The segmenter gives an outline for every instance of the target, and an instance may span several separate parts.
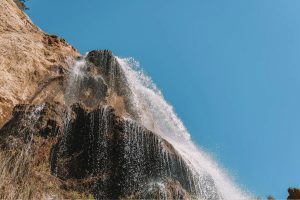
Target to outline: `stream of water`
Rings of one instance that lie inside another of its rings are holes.
[[[132,94],[132,105],[135,105],[140,119],[139,123],[140,123],[148,129],[158,134],[174,146],[174,147],[180,154],[194,172],[195,176],[200,176],[200,177],[193,177],[201,181],[207,181],[207,179],[200,178],[202,176],[207,174],[211,176],[221,197],[225,199],[231,200],[250,199],[250,196],[240,189],[216,162],[205,152],[198,147],[192,142],[191,137],[183,123],[176,114],[171,105],[167,103],[162,94],[150,78],[143,73],[139,66],[138,62],[131,58],[120,58],[116,57],[124,72]],[[201,194],[201,196],[209,196],[209,194]],[[210,193],[209,189],[205,191]],[[205,185],[205,183],[201,183],[201,185]]]

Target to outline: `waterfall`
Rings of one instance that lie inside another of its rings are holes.
[[[207,185],[210,186],[209,179],[205,178],[207,174],[211,177],[215,183],[217,190],[222,198],[230,200],[250,199],[250,196],[235,185],[231,179],[217,163],[205,152],[196,146],[192,141],[190,135],[181,121],[174,111],[171,105],[168,104],[164,98],[161,92],[155,85],[150,78],[143,73],[139,66],[138,62],[131,58],[120,58],[116,57],[126,77],[128,84],[129,89],[130,87],[132,98],[131,96],[132,105],[134,105],[139,117],[139,123],[146,127],[148,129],[156,133],[173,145],[193,171],[194,177],[191,177],[193,182],[197,180],[199,187]],[[209,188],[198,188],[201,197],[205,197],[210,195],[211,189]]]
[[[67,85],[67,87],[65,93],[66,103],[70,105],[79,101],[79,98],[80,88],[82,84],[84,77],[86,77],[86,75],[85,70],[87,66],[85,61],[86,60],[82,59],[70,64],[72,67]]]
[[[109,161],[108,155],[112,153],[107,151],[110,147],[108,143],[109,139],[109,119],[107,103],[107,96],[114,92],[124,97],[124,105],[128,112],[130,111],[129,115],[122,116],[125,121],[124,130],[124,151],[122,155],[125,162],[120,164],[127,169],[123,183],[129,191],[137,187],[142,181],[147,179],[148,168],[142,165],[147,161],[155,159],[156,164],[150,164],[157,173],[160,178],[170,178],[174,180],[180,180],[184,184],[184,188],[201,199],[226,199],[231,200],[250,199],[250,196],[239,188],[224,171],[206,152],[199,148],[192,142],[191,137],[184,125],[175,112],[171,105],[168,104],[160,91],[148,76],[146,76],[140,68],[138,62],[131,58],[123,58],[115,57],[109,61],[101,62],[94,61],[97,68],[92,68],[95,66],[85,57],[74,62],[70,72],[65,94],[65,98],[67,105],[71,106],[73,103],[80,102],[91,108],[103,107],[99,110],[95,110],[89,114],[87,119],[83,122],[87,124],[86,130],[78,133],[78,137],[83,137],[84,132],[88,133],[87,146],[87,164],[88,168],[87,172],[93,177],[108,171],[102,161]],[[58,150],[58,157],[64,156],[64,152],[68,150],[67,142],[75,132],[69,126],[71,112],[69,111],[65,123],[65,134],[62,138],[61,145]],[[167,195],[164,183],[156,180],[154,182],[146,183],[145,187],[151,190],[158,190],[162,198],[167,198]],[[161,147],[164,145],[164,140],[171,144],[177,152],[182,158],[184,162],[172,156]],[[151,137],[138,127],[141,125],[160,136],[162,138]],[[106,188],[106,183],[99,184],[95,184],[94,188],[102,187],[102,189]],[[97,58],[104,59],[108,52],[101,52],[102,54]],[[126,195],[126,190],[122,192]],[[152,155],[154,151],[156,155]]]

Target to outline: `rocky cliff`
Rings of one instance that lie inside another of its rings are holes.
[[[1,183],[2,194],[1,198],[8,198],[11,194],[15,198],[35,198],[39,196],[68,197],[68,191],[75,191],[79,194],[91,194],[98,199],[137,198],[176,198],[187,198],[194,188],[189,187],[195,183],[188,181],[189,169],[169,144],[161,138],[139,126],[132,121],[118,118],[111,107],[100,107],[90,112],[82,105],[74,104],[68,112],[68,107],[62,107],[57,104],[47,103],[39,106],[21,105],[15,108],[13,120],[9,121],[1,130],[1,147],[2,151],[0,168],[5,181]],[[63,117],[69,112],[71,116],[67,118]],[[64,119],[69,119],[66,125]],[[36,181],[40,183],[37,188]]]
[[[20,103],[27,103],[33,101],[36,103],[40,103],[46,100],[53,100],[62,101],[59,79],[61,72],[68,68],[68,58],[71,59],[80,55],[79,53],[62,38],[52,35],[47,34],[34,25],[25,13],[19,9],[13,0],[0,0],[0,63],[1,67],[0,80],[0,128],[11,116],[12,110],[14,106]],[[43,92],[43,95],[37,96],[39,92]]]
[[[183,159],[170,143],[158,135],[139,124],[140,119],[132,99],[132,94],[123,70],[111,51],[93,51],[83,58],[73,47],[67,44],[65,40],[57,36],[47,34],[35,26],[26,15],[17,6],[13,0],[1,0],[0,6],[0,112],[0,199],[58,199],[67,198],[72,199],[85,198],[108,199],[188,199],[192,198],[215,199],[221,199],[214,182],[210,175],[201,176],[201,182],[197,178],[187,162]]]

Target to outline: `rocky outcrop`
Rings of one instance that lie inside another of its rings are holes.
[[[68,72],[69,78],[62,84],[65,91],[64,95],[65,103],[70,105],[79,102],[91,109],[95,108],[101,105],[108,105],[114,108],[115,111],[118,116],[126,116],[134,119],[138,119],[137,112],[134,105],[132,105],[131,96],[131,91],[129,87],[123,71],[115,56],[108,50],[95,50],[88,53],[86,57],[82,57],[78,59],[73,70]]]
[[[107,95],[107,104],[115,108],[117,115],[122,116],[129,116],[134,119],[138,119],[137,112],[131,102],[131,91],[128,86],[128,84],[123,71],[115,56],[113,55],[111,51],[107,50],[95,50],[88,53],[87,57],[85,59],[89,67],[89,70],[99,75],[104,79],[105,83],[110,89]]]
[[[161,190],[161,195],[168,194],[170,199],[173,199],[173,195],[179,195],[175,198],[181,198],[189,196],[187,192],[192,193],[193,188],[189,187],[195,183],[188,181],[189,173],[189,169],[177,154],[171,145],[160,137],[129,120],[125,120],[116,116],[112,107],[101,107],[88,112],[79,105],[76,104],[72,106],[71,116],[63,136],[53,148],[51,159],[51,167],[52,173],[66,182],[65,188],[69,189],[83,191],[88,191],[94,195],[97,199],[106,199],[135,198],[152,197]],[[175,187],[176,193],[174,193],[168,188],[163,188],[165,181],[169,183],[174,182],[177,187]],[[154,187],[151,192],[141,189]]]
[[[3,191],[1,198],[7,198],[14,193],[13,198],[24,198],[27,193],[31,193],[31,198],[40,195],[46,196],[53,195],[59,197],[65,197],[67,191],[73,191],[86,195],[91,194],[98,199],[112,199],[129,198],[136,199],[147,198],[186,199],[199,194],[196,184],[198,184],[189,168],[176,151],[168,142],[130,120],[123,119],[115,115],[113,108],[107,106],[94,109],[90,111],[82,105],[78,104],[72,105],[70,110],[65,106],[54,103],[46,103],[38,106],[28,105],[19,105],[15,107],[12,118],[1,130],[0,148],[6,154],[1,154],[0,159],[4,160],[0,166],[4,170],[0,175],[9,179],[0,185]],[[211,193],[206,199],[219,199],[218,193]],[[214,188],[214,182],[205,181],[205,188]],[[43,182],[42,188],[37,188],[33,182],[38,180]],[[19,165],[17,172],[13,169]],[[210,176],[204,177],[209,181]],[[4,192],[9,190],[9,194]],[[18,152],[13,154],[10,152]]]
[[[290,200],[288,199],[293,200],[300,199],[300,189],[298,188],[289,188],[288,191],[289,195],[287,199]]]
[[[61,71],[68,68],[68,57],[73,58],[80,55],[72,46],[68,45],[64,39],[54,35],[50,35],[45,33],[35,26],[24,12],[20,10],[13,0],[0,0],[0,66],[1,70],[0,77],[0,128],[11,116],[12,110],[15,105],[32,101],[36,103],[42,103],[45,99],[49,100],[54,99],[57,101],[63,101],[59,80],[53,80],[48,86],[43,83],[50,78],[60,75]],[[37,91],[39,87],[44,84],[43,95],[38,96]]]
[[[63,123],[63,119],[61,118],[63,111],[63,107],[55,103],[54,104],[46,103],[38,106],[32,105],[19,105],[15,107],[12,118],[0,131],[0,199],[46,199],[54,197],[59,198],[74,198],[74,195],[60,189],[61,181],[51,174],[49,161],[52,147],[56,142],[56,138],[54,137],[57,133],[58,129]]]
[[[13,117],[0,131],[1,138],[0,142],[1,152],[0,156],[1,162],[0,166],[1,172],[0,174],[4,181],[0,184],[0,198],[34,198],[40,195],[45,196],[68,197],[65,191],[75,191],[79,194],[92,194],[96,199],[139,198],[166,195],[172,200],[174,195],[179,198],[188,197],[188,192],[192,192],[191,183],[187,178],[188,169],[169,143],[130,121],[123,120],[115,115],[113,109],[109,107],[103,107],[89,112],[78,104],[73,105],[71,110],[57,104],[46,103],[38,106],[26,105],[19,105],[14,109]],[[44,183],[37,187],[36,182]],[[151,188],[151,191],[145,190],[142,188]],[[165,188],[164,182],[169,186]]]
[[[0,199],[83,199],[87,198],[106,199],[183,199],[198,198],[218,200],[222,198],[218,193],[214,182],[210,175],[204,173],[201,175],[191,169],[190,164],[182,158],[169,142],[138,124],[139,119],[138,114],[132,99],[132,95],[123,70],[116,57],[109,50],[100,50],[92,51],[85,57],[80,56],[78,52],[63,39],[56,36],[43,33],[40,29],[33,25],[29,18],[17,7],[13,0],[1,0],[0,5],[0,62],[1,67],[0,80],[0,154]]]

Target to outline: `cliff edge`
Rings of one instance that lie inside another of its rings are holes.
[[[20,103],[26,103],[30,102],[37,91],[44,83],[48,78],[59,76],[61,71],[69,67],[67,61],[68,57],[72,59],[80,55],[77,50],[66,42],[63,38],[45,33],[33,24],[27,15],[21,10],[18,7],[13,0],[0,0],[0,71],[0,128],[10,119],[13,107]],[[56,99],[61,102],[60,91],[56,91],[57,86],[52,86],[52,89],[45,89],[43,97],[39,100],[37,98],[36,102],[41,102],[47,99]]]
[[[193,145],[183,125],[161,94],[154,86],[148,86],[147,77],[141,76],[139,71],[134,71],[125,60],[117,57],[110,50],[94,50],[83,56],[62,38],[45,33],[33,24],[26,14],[18,8],[14,0],[0,0],[0,151],[0,199],[197,199],[213,200],[230,199],[232,193],[241,196],[240,191],[230,184],[214,166],[209,166],[212,170],[207,170],[208,159],[198,159],[202,156]],[[222,187],[228,186],[230,192],[223,192]]]
[[[194,176],[188,165],[170,143],[137,123],[138,116],[131,99],[132,95],[123,71],[118,61],[111,51],[92,51],[86,57],[82,57],[75,48],[66,43],[63,38],[45,33],[33,24],[26,14],[20,10],[13,0],[1,0],[0,6],[0,126],[0,199],[135,199],[139,198],[148,199],[188,199],[199,195],[198,184],[197,180],[190,178]],[[209,174],[202,179],[208,180],[208,185],[202,185],[201,195],[207,199],[220,199],[214,184]]]

